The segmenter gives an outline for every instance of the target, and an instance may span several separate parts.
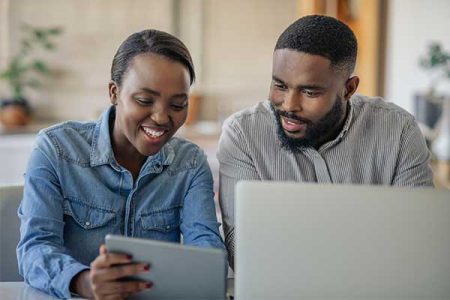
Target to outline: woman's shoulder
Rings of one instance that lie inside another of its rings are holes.
[[[182,166],[194,168],[202,164],[206,159],[206,155],[204,151],[197,145],[191,141],[181,137],[173,137],[168,143],[169,151],[173,151],[173,158],[172,165],[178,166]]]
[[[37,137],[37,146],[42,148],[43,147],[51,148],[59,154],[66,156],[71,153],[77,153],[77,155],[90,152],[93,137],[96,126],[96,123],[91,121],[85,122],[71,121],[67,121],[62,123],[56,124],[40,131]]]

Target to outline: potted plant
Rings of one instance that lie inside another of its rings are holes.
[[[437,86],[445,79],[450,77],[450,54],[446,52],[438,42],[433,42],[429,44],[426,55],[419,58],[419,63],[420,67],[429,73],[430,83],[428,88],[425,93],[416,94],[414,100],[414,109],[416,119],[426,139],[429,146],[437,133],[436,128],[437,124],[441,117],[444,95],[440,95],[437,91]]]
[[[45,62],[34,55],[34,52],[40,48],[49,51],[55,49],[55,44],[51,41],[52,37],[59,35],[62,31],[59,27],[43,28],[39,28],[24,24],[22,28],[23,37],[17,53],[10,60],[5,69],[0,71],[0,78],[6,82],[10,89],[9,97],[0,100],[0,121],[6,126],[13,126],[26,125],[31,119],[31,111],[29,103],[25,95],[26,88],[38,88],[40,85],[39,76],[50,74],[50,70]]]
[[[430,72],[430,85],[426,94],[418,96],[416,96],[416,116],[419,123],[425,123],[425,126],[429,126],[430,131],[428,135],[431,141],[431,148],[435,158],[441,161],[450,161],[450,96],[447,94],[439,94],[436,90],[438,84],[443,81],[450,79],[450,52],[446,51],[439,43],[435,42],[429,45],[427,55],[420,58],[419,62],[421,67]],[[425,130],[425,135],[427,135]]]

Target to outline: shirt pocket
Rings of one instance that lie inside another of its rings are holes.
[[[93,206],[85,203],[78,200],[68,199],[64,199],[64,214],[71,216],[76,223],[80,226],[85,229],[93,229],[98,228],[104,226],[108,224],[114,225],[116,220],[116,214],[114,211],[105,209]]]
[[[180,224],[180,210],[181,206],[172,207],[167,209],[151,211],[150,212],[142,213],[140,217],[141,221],[141,225],[144,230],[154,231],[162,233],[168,233],[174,230],[179,228]]]

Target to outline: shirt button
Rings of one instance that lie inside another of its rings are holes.
[[[85,221],[85,225],[88,226],[91,224],[91,223],[87,221],[86,223]]]

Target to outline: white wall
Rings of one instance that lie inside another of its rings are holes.
[[[232,112],[254,104],[259,101],[267,98],[271,79],[272,57],[273,51],[277,38],[287,26],[297,19],[297,0],[209,0],[204,2],[204,35],[202,91],[205,95],[205,102],[202,108],[202,117],[209,119],[222,119]]]
[[[27,0],[11,0],[9,4],[9,13],[10,27],[9,34],[10,46],[10,56],[14,53],[20,40],[20,24],[24,22],[37,26],[53,26],[58,25],[63,27],[64,33],[55,40],[58,47],[54,53],[44,53],[50,66],[56,73],[54,77],[45,81],[44,87],[35,93],[30,93],[31,102],[36,110],[38,117],[62,119],[92,119],[109,104],[108,90],[107,86],[110,78],[110,68],[113,57],[120,43],[131,33],[149,28],[155,28],[166,31],[171,32],[173,27],[172,8],[172,1],[150,0],[135,0],[131,1],[115,0],[47,0],[43,1]]]
[[[44,55],[51,63],[50,67],[57,70],[57,77],[45,81],[45,87],[38,92],[30,94],[32,103],[37,111],[38,117],[62,119],[91,119],[108,104],[107,89],[110,65],[114,54],[121,41],[130,33],[146,28],[155,28],[175,34],[174,3],[178,3],[181,10],[178,33],[192,51],[194,61],[198,65],[199,77],[195,89],[205,96],[201,110],[201,118],[212,120],[218,117],[222,118],[234,111],[253,104],[267,96],[270,80],[273,47],[280,33],[297,18],[297,10],[298,0],[215,0],[135,0],[131,1],[117,0],[0,0],[0,4],[9,3],[9,13],[10,27],[8,34],[10,44],[7,49],[11,55],[18,44],[20,23],[25,22],[42,26],[63,25],[65,32],[58,40],[58,50],[54,53]],[[3,62],[6,57],[0,57]]]
[[[420,56],[426,53],[427,49],[428,43],[432,41],[440,41],[446,50],[450,50],[450,0],[432,0],[428,1],[418,0],[391,0],[389,3],[387,35],[386,70],[386,100],[391,101],[401,106],[411,112],[413,112],[413,108],[412,101],[414,93],[426,90],[430,82],[429,78],[429,74],[420,69],[418,62]],[[438,89],[450,92],[449,79],[446,84],[442,84]]]

